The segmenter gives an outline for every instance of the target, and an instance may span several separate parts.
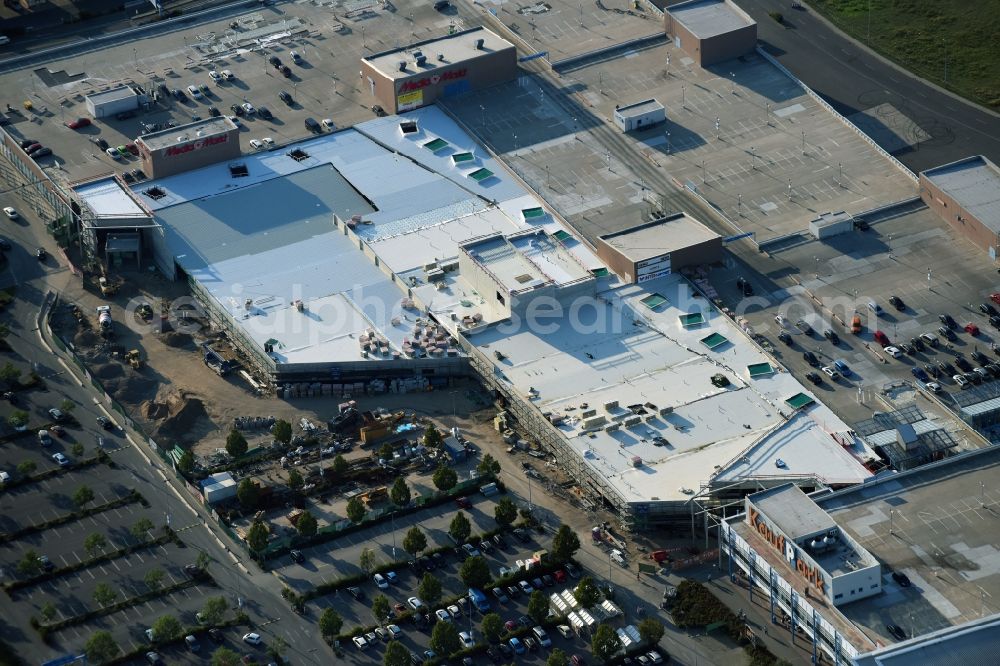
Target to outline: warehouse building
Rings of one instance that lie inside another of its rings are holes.
[[[984,156],[972,156],[961,160],[925,171],[919,174],[919,193],[922,200],[953,228],[989,254],[991,259],[996,260],[1000,254],[1000,169]]]
[[[361,73],[373,98],[391,115],[432,104],[438,99],[474,90],[479,90],[512,80],[517,76],[517,55],[515,46],[484,27],[478,27],[367,56],[361,60]]]
[[[144,135],[136,139],[143,170],[149,178],[158,179],[228,160],[238,160],[241,155],[239,128],[225,116],[219,116]],[[235,176],[239,170],[239,165],[233,164]]]
[[[816,660],[839,664],[893,664],[950,665],[959,662],[947,646],[974,649],[970,654],[993,654],[997,629],[994,600],[1000,593],[1000,556],[997,552],[993,516],[1000,500],[994,483],[1000,470],[1000,449],[993,447],[965,453],[906,472],[885,476],[848,489],[805,496],[791,485],[747,496],[742,514],[721,523],[721,552],[727,556],[721,567],[747,583],[751,602],[770,606],[772,626],[769,633],[778,639],[786,631],[793,642],[806,644]],[[892,635],[888,625],[893,625],[903,638]]]
[[[629,282],[643,282],[670,274],[686,267],[716,263],[722,259],[722,237],[682,211],[638,226],[598,237],[596,248],[598,256],[617,274]]]
[[[140,93],[135,87],[125,85],[104,91],[91,94],[85,97],[85,104],[88,111],[93,118],[98,119],[115,116],[119,114],[138,110],[140,106],[148,103],[148,97],[144,92]]]
[[[666,33],[676,46],[692,57],[698,66],[705,67],[738,57],[754,51],[757,39],[757,24],[753,19],[730,0],[691,0],[669,6],[664,17]]]

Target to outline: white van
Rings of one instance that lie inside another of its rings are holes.
[[[612,550],[610,556],[611,560],[623,567],[627,567],[627,562],[625,557],[621,550],[616,549]]]

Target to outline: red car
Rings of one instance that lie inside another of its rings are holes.
[[[995,303],[1000,304],[1000,293],[992,293],[990,296],[990,300],[994,302]]]
[[[91,125],[91,119],[84,117],[83,117],[70,121],[66,121],[65,124],[68,128],[76,130]]]
[[[564,570],[561,569],[554,572],[554,577],[557,583],[561,583],[566,581],[567,575]]]
[[[504,626],[507,631],[511,632],[517,629],[518,625],[514,619],[506,621]]]
[[[126,149],[134,156],[139,156],[139,151],[137,147],[134,143],[125,144]]]
[[[965,332],[973,336],[979,336],[979,330],[978,326],[970,322],[965,325],[964,328]]]

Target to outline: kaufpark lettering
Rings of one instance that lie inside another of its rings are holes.
[[[749,523],[770,545],[783,554],[787,561],[821,593],[825,595],[825,581],[819,568],[810,565],[803,560],[797,557],[796,549],[794,543],[772,529],[760,515],[758,510],[751,507],[749,511]]]
[[[172,146],[166,149],[165,156],[174,156],[198,150],[202,148],[227,142],[228,140],[228,134],[223,134],[218,136],[209,137],[178,146]]]
[[[400,87],[399,92],[402,93],[419,90],[442,81],[448,81],[463,78],[467,75],[467,69],[462,69],[454,70],[413,81],[406,81]]]

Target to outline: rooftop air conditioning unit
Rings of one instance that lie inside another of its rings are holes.
[[[416,67],[424,67],[426,64],[426,56],[421,55],[416,58],[415,63]]]
[[[583,411],[581,414],[581,418],[586,419],[592,417],[596,415],[596,409],[588,409],[590,410]]]
[[[484,43],[484,39],[480,38],[479,38],[474,41],[476,51],[477,50],[483,50]]]
[[[406,71],[406,62],[404,61],[399,61],[398,64],[398,70],[401,71]]]
[[[604,403],[603,407],[607,412],[611,412],[618,409],[619,405],[619,401],[609,401]]]

